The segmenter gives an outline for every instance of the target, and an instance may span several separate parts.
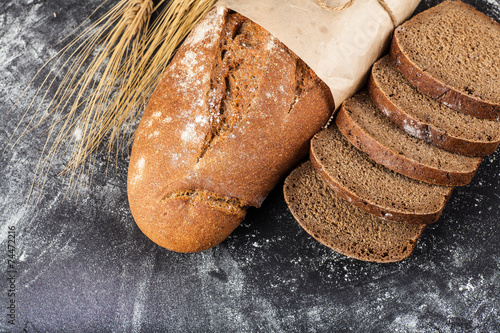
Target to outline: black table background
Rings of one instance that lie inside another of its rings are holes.
[[[299,227],[286,207],[280,185],[268,197],[261,209],[251,209],[242,225],[222,244],[210,250],[195,254],[179,254],[160,248],[148,240],[137,228],[129,211],[126,193],[126,177],[128,160],[126,156],[106,175],[106,154],[100,153],[94,170],[95,175],[90,187],[75,200],[63,200],[68,180],[54,175],[63,166],[64,157],[56,158],[38,205],[25,203],[44,139],[40,131],[36,131],[0,156],[0,330],[5,331],[52,332],[143,332],[160,331],[227,332],[353,331],[358,332],[500,332],[500,231],[500,151],[486,157],[471,185],[456,189],[439,222],[426,229],[411,257],[403,262],[383,265],[352,260],[336,253],[316,242]],[[0,131],[0,149],[4,148],[27,103],[25,98],[11,114],[6,114],[38,68],[59,49],[54,44],[84,20],[101,0],[1,0],[0,5],[0,112],[3,116]],[[8,325],[7,235],[9,226],[16,226],[16,326]],[[500,21],[500,3],[496,0],[466,1]],[[440,2],[423,0],[417,12]],[[117,1],[112,1],[103,7],[101,14]]]

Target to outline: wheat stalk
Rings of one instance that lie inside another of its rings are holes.
[[[133,126],[156,86],[160,76],[180,43],[187,35],[196,22],[215,4],[214,0],[159,0],[155,7],[152,0],[120,0],[113,8],[78,35],[55,56],[50,59],[42,68],[52,66],[21,119],[20,124],[32,109],[33,114],[16,142],[35,128],[50,120],[43,149],[37,165],[31,191],[43,189],[48,173],[58,152],[69,150],[69,160],[61,174],[69,175],[69,192],[72,184],[81,184],[86,176],[88,186],[92,178],[91,170],[99,147],[107,140],[106,146],[109,158],[115,151],[115,158],[128,147],[133,136]],[[151,23],[151,14],[158,10],[162,10],[156,20]],[[50,89],[56,90],[49,101]],[[42,72],[38,71],[32,82]],[[62,76],[61,80],[58,85],[56,80]]]

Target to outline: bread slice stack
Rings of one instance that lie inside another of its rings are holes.
[[[463,186],[471,181],[483,157],[495,151],[500,143],[500,24],[460,1],[446,1],[413,17],[395,30],[389,55],[382,58],[373,66],[367,88],[343,103],[332,125],[318,133],[311,141],[310,160],[295,169],[285,180],[284,195],[290,210],[301,226],[318,241],[340,253],[356,259],[375,262],[393,262],[403,260],[411,254],[425,226],[438,220],[455,186]]]

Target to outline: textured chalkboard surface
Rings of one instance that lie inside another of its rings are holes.
[[[126,193],[127,155],[106,174],[106,155],[101,152],[96,162],[92,184],[76,199],[64,200],[68,179],[56,176],[65,159],[58,156],[55,160],[38,203],[25,203],[44,141],[43,127],[21,139],[15,148],[6,150],[0,157],[0,330],[36,332],[150,332],[154,331],[231,332],[353,331],[358,332],[500,332],[500,151],[486,158],[472,183],[455,191],[439,222],[426,230],[411,257],[400,263],[383,265],[356,261],[338,254],[316,242],[299,227],[286,207],[280,185],[270,194],[261,209],[251,209],[245,221],[225,242],[213,249],[197,254],[176,254],[154,245],[137,228],[129,211]],[[58,50],[57,42],[85,19],[101,0],[1,0],[0,8],[0,149],[5,147],[28,102],[23,98],[15,110],[6,114],[40,66]],[[466,1],[500,21],[500,3],[496,0]],[[441,1],[421,1],[418,12]],[[103,13],[118,1],[112,0],[97,13]],[[15,325],[8,324],[9,314],[15,314]],[[15,233],[15,250],[7,246]]]

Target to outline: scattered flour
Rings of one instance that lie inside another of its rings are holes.
[[[133,179],[134,182],[136,182],[142,178],[143,172],[145,165],[145,159],[146,158],[142,157],[138,160],[137,165],[137,167],[135,175]]]
[[[489,5],[488,11],[489,9],[490,13],[490,14],[494,16],[494,17],[497,21],[500,20],[500,8],[499,1],[497,0],[485,0]]]
[[[138,162],[137,164],[138,168],[138,172],[141,173],[142,173],[145,165],[145,161],[144,157],[141,157]]]
[[[206,40],[205,47],[210,48],[216,40],[218,33],[222,28],[222,22],[225,15],[226,10],[222,7],[217,7],[217,10],[213,10],[207,14],[203,20],[194,28],[188,37],[185,42],[186,45],[194,45],[198,44],[204,40]]]
[[[268,42],[266,46],[266,50],[270,51],[277,47],[277,42],[276,44],[277,39],[273,36],[272,35]]]
[[[194,123],[189,123],[181,134],[181,140],[185,142],[190,142],[195,141],[198,137],[199,136],[196,130],[196,124]]]
[[[199,124],[203,124],[201,125],[207,124],[208,120],[208,117],[202,115],[198,115],[195,119],[195,122]]]
[[[390,327],[395,330],[393,331],[395,332],[403,332],[414,331],[417,327],[418,322],[418,318],[416,315],[412,314],[403,314],[405,315],[397,316]]]
[[[73,136],[76,141],[80,141],[82,138],[82,131],[80,127],[78,127],[74,130],[73,135]]]
[[[458,291],[474,291],[476,287],[471,283],[472,278],[469,278],[468,283],[464,285],[460,285],[458,289],[460,290]]]
[[[404,122],[404,126],[403,127],[405,132],[414,137],[418,138],[423,139],[422,131],[418,129],[415,125],[413,121],[410,121],[410,124],[405,118]]]
[[[132,332],[140,332],[144,321],[143,319],[144,311],[146,308],[146,303],[148,299],[148,294],[149,288],[153,274],[155,265],[154,260],[154,255],[150,255],[144,262],[141,268],[143,273],[141,279],[138,279],[139,283],[135,291],[136,295],[133,308],[132,325]]]
[[[386,107],[383,107],[381,111],[382,111],[382,113],[388,117],[390,117],[391,113]]]
[[[449,102],[445,101],[441,101],[443,105],[444,104],[446,106],[451,108],[452,106]]]
[[[182,64],[188,67],[188,69],[189,69],[197,65],[198,64],[197,57],[198,57],[197,53],[191,50],[190,50],[185,53],[180,62]],[[192,76],[192,75],[193,74],[189,75]]]
[[[3,224],[0,228],[0,243],[2,243],[6,242],[8,233],[8,227],[13,225],[16,226],[19,222],[24,220],[27,216],[28,210],[26,207],[20,207],[22,208],[17,208],[16,213],[11,215],[9,218],[8,223],[3,223]]]

